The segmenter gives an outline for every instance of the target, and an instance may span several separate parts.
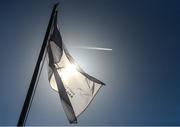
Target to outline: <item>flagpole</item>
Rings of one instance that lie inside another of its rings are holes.
[[[33,93],[35,89],[37,79],[39,72],[40,66],[42,66],[41,64],[44,54],[48,40],[51,29],[51,28],[55,14],[57,6],[58,6],[58,3],[54,5],[50,19],[48,25],[45,35],[41,49],[39,55],[34,71],[30,84],[25,100],[23,106],[20,116],[18,121],[17,126],[24,126],[25,124],[26,119],[28,114],[28,110],[29,110],[33,95]]]

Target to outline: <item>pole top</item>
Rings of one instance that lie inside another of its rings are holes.
[[[58,8],[56,7],[60,4],[59,3],[58,1],[55,5],[54,3],[54,8]]]

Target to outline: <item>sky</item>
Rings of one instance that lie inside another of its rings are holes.
[[[70,53],[84,70],[89,74],[104,82],[106,85],[99,92],[93,101],[87,109],[78,119],[78,125],[175,125],[180,125],[180,28],[180,0],[75,0],[28,0],[0,0],[0,7],[0,66],[0,125],[16,125],[20,114],[39,53],[53,6],[56,2],[60,2],[58,17],[58,24],[60,27],[63,40]],[[45,64],[42,71],[26,124],[27,125],[69,125],[57,93],[52,90],[49,84],[47,76],[47,65]],[[80,47],[88,46],[92,47],[109,48],[113,50],[109,51],[103,51],[75,48]]]

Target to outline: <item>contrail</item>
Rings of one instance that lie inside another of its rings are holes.
[[[75,48],[85,49],[96,50],[98,50],[111,51],[113,50],[109,48],[105,48],[93,47],[84,46],[80,46]]]

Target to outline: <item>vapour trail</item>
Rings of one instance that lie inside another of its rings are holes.
[[[110,48],[105,48],[95,47],[83,46],[79,46],[74,48],[84,49],[95,50],[101,50],[108,51],[112,51],[112,49]]]

